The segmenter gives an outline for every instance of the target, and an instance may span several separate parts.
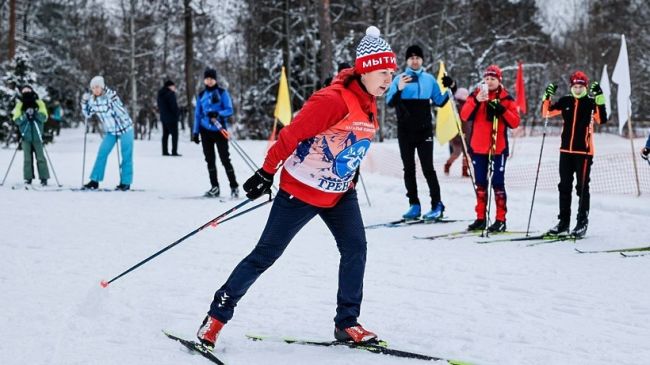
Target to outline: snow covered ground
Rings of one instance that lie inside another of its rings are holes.
[[[0,294],[0,364],[72,365],[77,364],[209,364],[201,356],[191,356],[161,334],[161,328],[192,338],[210,303],[214,291],[256,243],[269,210],[268,206],[211,230],[205,230],[102,290],[100,280],[109,279],[233,206],[234,202],[194,199],[209,187],[201,150],[183,135],[179,158],[162,157],[157,135],[154,140],[135,142],[135,187],[141,192],[12,191],[11,186],[22,181],[22,154],[18,155],[5,186],[0,188]],[[650,245],[647,223],[649,196],[593,193],[588,237],[578,243],[559,243],[527,247],[523,243],[476,244],[477,238],[433,241],[415,240],[412,235],[429,235],[462,229],[468,222],[368,230],[368,260],[361,323],[379,334],[395,348],[470,361],[477,364],[650,364],[650,334],[650,256],[626,259],[617,254],[579,255],[572,248],[601,249]],[[329,231],[317,218],[296,237],[283,256],[249,291],[219,339],[217,355],[230,364],[417,364],[419,360],[404,360],[342,348],[317,348],[248,341],[244,334],[279,335],[328,340],[332,337],[337,282],[338,252]],[[407,208],[395,140],[374,145],[363,174],[373,206],[369,207],[360,193],[366,225],[395,219]],[[80,185],[82,130],[63,130],[61,137],[48,148],[61,182],[68,187]],[[474,199],[468,180],[440,175],[442,194],[449,218],[472,219]],[[517,184],[508,190],[508,228],[525,231],[533,184]],[[552,189],[538,190],[532,229],[542,231],[553,225],[557,214],[557,193]],[[540,138],[519,139],[510,168],[536,169]],[[630,152],[629,141],[613,136],[598,136],[595,141],[600,153]],[[111,188],[119,182],[116,159],[112,154],[102,186]],[[266,142],[240,141],[254,159],[261,163]],[[557,160],[558,137],[546,138],[545,162]],[[91,169],[100,138],[90,135],[86,173]],[[238,155],[232,155],[241,184],[251,174]],[[448,151],[436,145],[436,168],[441,170]],[[0,166],[4,172],[14,150],[1,149]],[[646,175],[650,168],[645,163],[640,165]],[[225,181],[223,169],[219,166],[220,180]]]

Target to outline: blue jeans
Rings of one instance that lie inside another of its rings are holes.
[[[339,328],[346,328],[357,324],[362,299],[363,283],[366,259],[366,238],[356,192],[354,189],[348,191],[333,208],[321,208],[310,205],[292,197],[282,190],[276,196],[263,233],[253,251],[237,265],[223,286],[216,292],[208,314],[224,323],[228,322],[232,317],[237,303],[262,273],[270,267],[281,255],[295,235],[316,215],[320,216],[334,236],[340,255],[338,278],[339,286],[337,294],[337,309],[334,321]]]
[[[105,169],[107,160],[110,153],[119,139],[121,151],[120,182],[122,184],[131,185],[133,178],[133,155],[134,133],[132,128],[119,136],[112,134],[106,133],[100,145],[95,163],[92,171],[90,177],[91,180],[101,182],[104,178]]]

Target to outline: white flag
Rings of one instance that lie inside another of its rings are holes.
[[[622,35],[622,41],[620,51],[612,76],[612,81],[618,85],[617,99],[617,103],[619,123],[619,134],[621,134],[625,124],[631,116],[631,102],[630,98],[631,92],[631,87],[627,49],[624,35]]]
[[[607,115],[607,119],[611,118],[611,90],[607,68],[607,65],[604,65],[601,77],[600,84],[603,94],[605,98],[605,103]]]

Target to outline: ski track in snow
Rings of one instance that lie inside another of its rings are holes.
[[[91,192],[10,190],[22,180],[22,155],[17,156],[6,184],[0,190],[2,232],[0,278],[0,336],[0,363],[63,365],[88,364],[209,364],[203,357],[191,355],[161,334],[161,328],[191,339],[206,312],[214,293],[237,263],[252,249],[262,231],[270,205],[232,221],[203,231],[102,290],[98,283],[118,274],[235,205],[237,202],[187,198],[207,191],[208,181],[201,150],[181,133],[180,158],[162,158],[158,134],[150,141],[136,141],[134,186],[144,192]],[[449,240],[414,240],[413,235],[431,235],[463,229],[469,222],[367,230],[368,257],[360,322],[380,335],[394,348],[485,364],[650,364],[650,296],[647,285],[650,269],[648,257],[622,259],[618,254],[576,254],[572,248],[606,249],[649,245],[647,196],[593,194],[588,237],[576,243],[566,242],[527,247],[527,242],[475,245],[476,236]],[[298,234],[279,261],[259,279],[239,304],[235,316],[221,334],[215,354],[229,364],[415,364],[419,361],[400,359],[341,348],[320,348],[246,340],[245,334],[280,335],[319,340],[332,339],[337,284],[338,254],[332,235],[317,217]],[[380,173],[381,164],[369,160],[363,174],[373,205],[369,207],[361,190],[359,196],[366,225],[395,219],[408,207],[401,178]],[[47,148],[63,185],[73,187],[80,185],[82,130],[66,130]],[[443,199],[450,219],[473,219],[474,196],[468,181],[439,174]],[[508,189],[508,228],[525,231],[532,193],[531,189]],[[531,229],[540,232],[556,223],[557,191],[538,190]],[[529,165],[534,170],[541,138],[518,139],[517,152],[509,166]],[[614,136],[596,135],[599,153],[629,150],[629,141]],[[395,140],[372,146],[369,159],[399,159]],[[259,165],[267,142],[239,141]],[[111,154],[102,188],[118,184],[117,161]],[[251,173],[234,150],[230,152],[241,185]],[[90,171],[100,139],[89,134],[86,173]],[[556,159],[557,137],[547,137],[544,161]],[[439,171],[448,155],[447,147],[435,146],[435,165]],[[14,149],[0,149],[0,166],[5,169]],[[418,180],[422,201],[427,201],[424,180]],[[217,164],[222,185],[226,176],[221,165]],[[458,160],[451,173],[459,174],[461,164]]]

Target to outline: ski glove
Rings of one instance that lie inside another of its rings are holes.
[[[557,89],[557,85],[551,83],[546,87],[543,98],[544,100],[548,100],[556,93]]]
[[[646,147],[642,149],[641,153],[641,157],[646,160],[648,160],[649,159],[650,149]]]
[[[505,107],[500,103],[498,99],[494,99],[488,102],[488,107],[490,114],[497,116],[501,116],[505,111]]]
[[[246,181],[243,186],[244,191],[247,193],[246,195],[249,199],[254,200],[265,194],[270,194],[273,181],[273,175],[268,173],[262,169],[260,169],[255,172],[255,174]]]
[[[200,143],[199,134],[193,134],[192,137],[192,141],[197,144],[199,144]]]
[[[590,93],[591,93],[596,96],[603,94],[602,88],[600,86],[598,82],[593,82],[591,85],[590,89]]]
[[[446,75],[444,77],[443,75],[441,82],[442,80],[442,85],[447,88],[452,87],[453,84],[454,86],[454,82],[452,78]]]

